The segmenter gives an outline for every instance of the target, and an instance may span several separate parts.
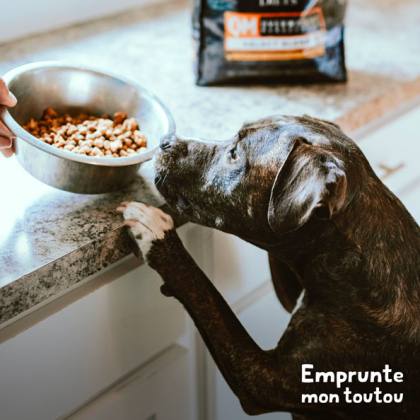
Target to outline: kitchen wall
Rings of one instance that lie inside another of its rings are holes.
[[[32,34],[62,27],[68,25],[116,13],[145,4],[161,2],[165,0],[60,0],[36,0],[36,7],[34,7],[34,0],[1,0],[0,5],[0,44],[11,40]]]

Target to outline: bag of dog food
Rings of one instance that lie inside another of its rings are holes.
[[[196,48],[196,81],[198,85],[221,84],[249,80],[279,83],[300,82],[342,82],[346,80],[343,37],[346,0],[194,0],[193,27],[193,37]]]

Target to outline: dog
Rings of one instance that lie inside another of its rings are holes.
[[[172,210],[193,222],[235,235],[267,251],[276,295],[286,310],[293,313],[289,325],[275,349],[265,352],[254,342],[223,298],[187,252],[177,235],[171,216],[156,208],[133,202],[125,202],[119,207],[135,245],[147,262],[163,279],[162,294],[179,299],[191,316],[218,367],[247,414],[253,415],[279,411],[291,412],[294,419],[418,419],[420,415],[420,228],[399,200],[378,178],[358,146],[333,123],[309,117],[275,116],[244,124],[235,137],[227,141],[206,141],[170,136],[163,138],[155,160],[156,186]],[[356,373],[381,372],[371,381],[357,380]],[[367,396],[363,401],[346,400],[345,390]],[[333,378],[350,375],[349,382],[340,386]],[[386,395],[402,397],[402,401],[383,401]],[[390,374],[386,378],[384,369],[399,373],[398,380]],[[338,395],[335,399],[326,401],[327,396]],[[308,401],[307,395],[320,397]],[[295,307],[302,292],[300,307]]]

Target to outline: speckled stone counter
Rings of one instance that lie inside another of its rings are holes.
[[[116,16],[25,39],[0,46],[0,75],[21,64],[35,61],[60,60],[104,69],[141,83],[156,93],[172,111],[179,133],[207,138],[230,138],[245,121],[277,113],[313,116],[338,121],[344,130],[349,132],[420,94],[420,6],[417,0],[351,0],[347,14],[346,51],[349,79],[348,84],[291,86],[246,86],[202,88],[195,86],[191,60],[190,15],[188,4],[183,1],[167,2],[163,5],[146,7]],[[93,273],[117,261],[130,252],[128,239],[122,227],[122,217],[114,211],[117,204],[126,199],[142,201],[155,205],[164,204],[150,184],[151,164],[145,164],[133,184],[123,192],[93,196],[72,194],[57,190],[42,184],[23,171],[14,159],[0,161],[0,265],[0,323],[11,323],[16,316],[64,291]]]

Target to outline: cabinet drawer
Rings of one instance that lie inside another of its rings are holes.
[[[131,420],[189,420],[188,381],[188,352],[184,347],[174,346],[162,355],[143,367],[138,369],[116,384],[70,415],[63,417],[59,420],[114,420],[118,419]]]

